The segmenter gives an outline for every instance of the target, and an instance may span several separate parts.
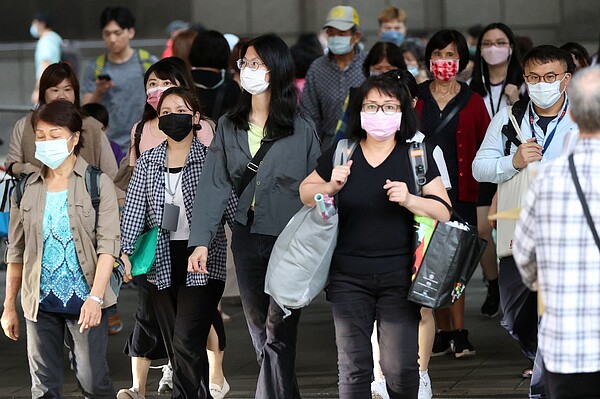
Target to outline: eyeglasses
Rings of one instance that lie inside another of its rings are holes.
[[[265,65],[267,65],[266,64],[257,60],[253,60],[249,62],[244,58],[240,58],[236,62],[237,67],[241,70],[245,69],[247,66],[250,70],[254,71],[258,70],[260,66]]]
[[[538,83],[542,80],[547,83],[554,83],[559,75],[565,75],[569,72],[564,71],[566,72],[556,73],[548,73],[542,76],[533,73],[528,75],[524,75],[525,80],[529,83],[534,85]]]
[[[391,115],[395,113],[400,112],[401,106],[397,104],[387,104],[381,105],[373,103],[367,103],[362,105],[361,111],[368,114],[376,114],[380,108],[385,115]]]
[[[493,46],[501,48],[510,46],[510,42],[503,40],[501,40],[496,42],[488,41],[484,41],[481,43],[481,47],[484,48],[488,48]]]

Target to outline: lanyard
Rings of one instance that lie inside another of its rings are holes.
[[[500,92],[500,95],[498,99],[497,107],[494,107],[494,104],[492,90],[492,86],[490,83],[490,89],[488,93],[488,96],[490,104],[492,115],[493,118],[497,113],[499,111],[500,105],[501,104],[504,93],[505,82],[502,82],[502,88]],[[487,92],[487,87],[486,90]]]
[[[566,114],[569,103],[569,99],[567,98],[560,114],[557,122],[550,134],[546,136],[546,139],[543,146],[542,155],[543,155],[549,146],[554,136],[558,126]],[[537,144],[537,139],[535,134],[533,110],[530,101],[529,106],[529,120],[532,136],[536,141]]]
[[[171,199],[171,203],[173,203],[177,188],[179,185],[183,173],[183,169],[184,169],[187,163],[187,158],[185,163],[180,172],[179,172],[173,190],[171,187],[171,183],[170,174],[168,166],[168,151],[166,151],[165,154],[165,168],[167,172],[167,174],[165,178],[166,182],[165,191],[172,197]]]

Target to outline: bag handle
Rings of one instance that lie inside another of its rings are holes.
[[[435,195],[431,194],[427,195],[426,195],[422,198],[426,198],[435,200],[441,203],[447,208],[451,215],[451,219],[453,218],[457,220],[463,224],[469,227],[469,223],[449,204],[446,201],[439,197]]]
[[[568,158],[569,162],[569,168],[573,182],[574,182],[578,197],[581,203],[586,220],[589,226],[597,246],[600,251],[600,238],[596,229],[586,200],[579,181],[574,163],[574,155],[570,154]]]

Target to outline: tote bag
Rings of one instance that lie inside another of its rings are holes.
[[[413,281],[409,291],[408,299],[422,306],[433,308],[439,308],[449,306],[460,297],[477,267],[487,242],[477,236],[477,227],[469,225],[442,200],[437,198],[449,208],[458,221],[444,222],[434,221],[428,218],[423,218],[424,231],[420,236],[421,240],[416,247]]]
[[[278,237],[274,245],[269,261],[266,274],[264,292],[271,296],[284,312],[284,318],[291,314],[290,309],[297,309],[306,306],[323,290],[327,283],[331,261],[337,240],[338,230],[338,217],[337,213],[327,219],[323,217],[316,206],[311,207],[305,206],[294,215]],[[334,158],[334,166],[346,163],[356,146],[356,141],[349,147],[347,138],[338,142]]]
[[[498,192],[497,212],[499,213],[516,208],[521,208],[530,184],[530,167],[528,166],[517,173],[509,180],[498,184],[497,192]],[[500,258],[512,255],[512,249],[514,233],[516,226],[517,220],[505,219],[497,219],[497,254]],[[518,139],[523,143],[527,141],[510,109],[508,113],[511,122],[516,131]]]
[[[156,250],[159,227],[156,226],[138,237],[133,254],[129,258],[132,266],[131,275],[136,276],[146,274],[150,270],[154,263],[156,258]]]

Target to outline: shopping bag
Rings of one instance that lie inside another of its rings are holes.
[[[154,263],[156,258],[156,250],[159,227],[156,226],[138,237],[135,246],[134,253],[129,258],[132,268],[131,272],[132,276],[136,276],[146,274],[150,270]]]
[[[468,224],[453,211],[455,218],[460,218],[460,221],[441,222],[426,218],[415,218],[416,222],[425,226],[424,231],[419,234],[421,241],[416,243],[415,260],[413,270],[413,280],[409,292],[408,299],[422,306],[432,308],[439,308],[449,306],[460,297],[473,274],[483,253],[487,242],[478,236],[476,227]]]

